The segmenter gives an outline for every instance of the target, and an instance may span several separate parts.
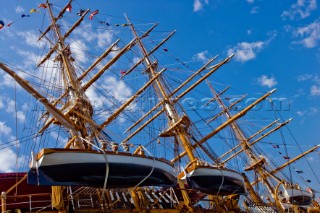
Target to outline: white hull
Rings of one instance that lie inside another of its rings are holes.
[[[78,150],[73,150],[53,149],[48,151],[37,159],[33,161],[29,174],[28,181],[33,184],[44,185],[93,185],[102,186],[107,176],[109,188],[126,187],[133,187],[141,181],[145,179],[146,180],[141,183],[142,185],[169,186],[176,184],[174,172],[174,168],[169,163],[148,157],[141,156],[124,153],[108,153],[104,154],[99,152]],[[106,172],[108,168],[108,175]]]
[[[192,171],[187,174],[185,178],[187,179],[189,185],[194,189],[210,194],[218,194],[222,195],[237,194],[244,194],[246,193],[244,181],[242,175],[235,171],[229,170],[223,168],[207,167],[198,167]]]

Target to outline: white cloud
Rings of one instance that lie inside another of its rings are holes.
[[[247,0],[247,2],[251,4],[254,3],[254,0]]]
[[[18,35],[23,38],[25,39],[25,44],[26,44],[33,47],[37,48],[39,47],[43,47],[45,44],[45,42],[41,41],[39,43],[38,39],[39,35],[36,32],[32,31],[24,31],[20,32],[17,32],[17,36]]]
[[[74,35],[80,36],[82,38],[89,42],[93,41],[96,37],[95,33],[93,33],[90,31],[82,30],[85,29],[91,29],[92,27],[93,26],[89,23],[85,24],[84,24],[82,28],[78,28],[74,30]]]
[[[311,12],[317,9],[317,4],[316,0],[297,0],[297,3],[293,4],[289,10],[285,11],[281,14],[281,17],[284,19],[288,18],[287,17],[292,20],[296,17],[303,19],[309,16],[310,16]]]
[[[252,8],[250,12],[251,14],[255,14],[259,12],[260,7],[258,6],[256,6]]]
[[[320,23],[319,19],[317,20],[316,20],[312,23],[304,27],[296,28],[298,29],[294,30],[293,35],[300,38],[300,40],[293,42],[296,43],[301,44],[306,47],[308,48],[312,48],[317,46],[319,44],[320,40]]]
[[[257,42],[253,42],[251,43],[247,42],[243,42],[239,43],[234,47],[228,50],[228,55],[235,54],[235,59],[236,61],[245,62],[255,58],[256,57],[256,53],[260,51],[263,47],[265,47],[268,42],[259,41]]]
[[[0,95],[0,108],[1,110],[4,106],[3,99]]]
[[[77,41],[72,41],[70,44],[70,49],[72,53],[72,56],[74,56],[76,60],[82,63],[83,63],[87,62],[88,58],[86,56],[86,46],[84,42],[80,40],[75,40]]]
[[[12,132],[11,128],[6,125],[5,122],[1,122],[0,120],[0,134],[3,135],[1,134],[8,135],[11,133],[11,130]]]
[[[320,84],[320,75],[316,74],[304,74],[297,77],[297,79],[298,82],[310,81],[315,83],[316,84]]]
[[[6,104],[6,112],[10,113],[14,118],[16,117],[19,122],[22,123],[25,121],[26,117],[24,112],[15,108],[19,107],[17,105],[16,107],[16,102],[13,100],[9,98],[6,98],[4,99],[5,103],[4,105],[4,102],[2,102],[3,106],[0,108],[4,108],[5,104]]]
[[[22,123],[25,121],[26,117],[24,112],[22,111],[17,111],[16,115],[19,122]]]
[[[13,172],[14,170],[15,165],[17,157],[17,155],[10,149],[3,149],[1,150],[0,151],[0,172]]]
[[[306,81],[312,78],[312,75],[310,74],[303,74],[305,75],[301,75],[297,77],[297,81],[302,82],[302,81]]]
[[[112,43],[113,37],[113,33],[112,35],[111,31],[105,31],[99,30],[101,31],[98,31],[96,35],[98,47],[103,48],[104,48]]]
[[[266,86],[270,88],[271,88],[276,85],[277,85],[277,82],[275,78],[274,77],[270,77],[270,78],[265,75],[263,75],[259,77],[258,81],[261,86]]]
[[[296,112],[299,117],[303,117],[304,118],[308,116],[313,116],[320,112],[320,108],[318,107],[309,107],[309,108],[303,111],[298,111]]]
[[[25,12],[25,9],[23,7],[19,6],[18,5],[15,9],[16,14],[17,13],[21,13]]]
[[[313,85],[312,87],[311,85],[310,91],[310,95],[313,96],[320,96],[320,86]]]
[[[198,53],[193,56],[193,60],[207,61],[209,57],[208,55],[208,51],[206,50]]]
[[[31,51],[17,50],[17,53],[22,56],[23,56],[24,60],[23,61],[23,67],[26,69],[30,68],[34,68],[36,66],[39,61],[39,56],[33,52]],[[24,76],[20,75],[21,73],[22,75],[21,71],[19,74],[21,78],[22,77]]]
[[[95,92],[94,87],[95,86],[92,86],[88,88],[85,93],[86,95],[89,99],[91,103],[95,108],[97,110],[98,110],[103,107],[103,103],[106,102],[106,103],[110,101],[106,100],[104,96],[100,96]]]
[[[108,92],[109,90],[111,94],[117,101],[122,102],[128,98],[131,97],[132,93],[131,89],[122,81],[118,81],[115,77],[111,76],[108,76],[108,77],[104,79],[105,85],[104,83],[104,87]]]
[[[305,115],[306,113],[306,111],[297,111],[297,113],[296,111],[297,115],[301,117]]]
[[[197,12],[203,9],[205,3],[206,4],[208,5],[209,4],[209,0],[203,0],[205,1],[199,0],[194,0],[193,7],[193,11],[196,12]]]

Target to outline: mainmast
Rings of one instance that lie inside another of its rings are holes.
[[[48,0],[46,1],[51,19],[51,29],[54,33],[58,47],[57,48],[57,52],[58,54],[56,60],[58,60],[60,64],[65,90],[69,92],[69,96],[70,96],[68,105],[70,106],[68,110],[69,111],[69,115],[80,127],[79,132],[81,137],[85,138],[88,136],[88,132],[86,124],[86,120],[76,114],[80,114],[90,119],[92,115],[93,111],[92,105],[86,96],[75,71],[75,69],[70,60],[71,54],[70,46],[65,44],[65,39],[70,33],[74,29],[79,25],[83,18],[78,21],[76,25],[74,25],[64,37],[60,30],[60,25],[58,25],[56,21],[58,20],[54,15],[52,9],[51,4]],[[83,149],[87,147],[86,144],[82,144],[79,140],[76,139],[74,145],[75,148],[81,148]],[[72,137],[77,136],[78,133],[70,131]],[[59,13],[63,13],[66,11],[66,7]],[[70,0],[69,4],[72,2]]]
[[[182,123],[186,120],[188,120],[187,116],[183,119],[179,116],[173,104],[170,100],[162,82],[161,82],[160,78],[156,78],[155,81],[156,85],[154,85],[154,87],[159,99],[163,99],[164,101],[164,108],[167,114],[169,121],[169,126],[170,126],[169,130],[172,132],[174,131],[181,141],[183,146],[186,151],[191,162],[194,162],[196,159],[195,154],[194,156],[193,151],[191,143],[187,136],[186,129],[186,128],[182,126]],[[149,75],[150,79],[154,78],[157,74],[155,70],[156,70],[157,66],[157,63],[152,63],[145,48],[140,39],[138,39],[138,43],[142,52],[144,56],[146,65],[147,65],[147,69],[146,71]],[[126,17],[130,27],[131,27],[133,33],[136,38],[139,38],[136,32],[134,27],[131,23],[127,16]]]
[[[241,129],[236,122],[231,122],[233,123],[230,123],[232,130],[234,131],[235,135],[248,158],[250,165],[249,167],[245,168],[245,171],[248,171],[253,170],[261,176],[262,181],[268,190],[270,194],[275,201],[275,205],[279,208],[279,210],[283,211],[283,208],[280,202],[276,199],[275,190],[271,184],[267,179],[268,176],[266,171],[265,170],[264,165],[266,161],[263,156],[259,156],[259,157],[254,153],[248,140]],[[214,94],[216,98],[216,99],[222,107],[225,112],[227,119],[229,119],[232,117],[227,108],[222,101],[212,86],[209,82],[207,82],[209,87]]]

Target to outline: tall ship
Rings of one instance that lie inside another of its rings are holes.
[[[311,183],[301,185],[292,177],[303,172],[294,168],[293,164],[318,149],[320,145],[314,146],[294,157],[288,154],[283,133],[292,119],[284,119],[275,109],[273,119],[262,119],[256,109],[262,103],[273,109],[274,105],[271,96],[277,89],[267,91],[250,102],[244,102],[246,95],[233,93],[231,87],[215,82],[214,72],[222,72],[224,66],[231,61],[233,56],[211,58],[198,68],[193,69],[166,47],[166,43],[176,32],[157,31],[157,23],[141,23],[125,15],[121,24],[99,18],[99,10],[76,8],[70,0],[62,7],[47,0],[41,7],[46,11],[48,25],[41,28],[37,39],[43,51],[34,71],[29,73],[8,62],[0,61],[0,68],[14,79],[32,98],[28,114],[27,132],[23,140],[24,149],[29,153],[24,172],[0,174],[1,200],[2,212],[164,212],[320,212],[319,205],[315,199],[316,193]],[[104,35],[101,39],[107,41],[87,50],[80,39],[99,39],[89,36],[86,30],[88,19],[100,27],[95,28]],[[256,117],[252,123],[244,122],[246,117]],[[275,153],[281,156],[282,160],[275,158]],[[262,148],[267,143],[269,148]],[[277,134],[281,139],[275,139]],[[86,56],[81,55],[85,50]]]

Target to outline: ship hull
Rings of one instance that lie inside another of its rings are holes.
[[[120,154],[112,153],[105,153],[107,154],[89,151],[88,152],[80,150],[76,151],[54,150],[53,152],[44,154],[35,161],[34,164],[28,173],[28,184],[45,185],[77,185],[102,187],[107,177],[107,188],[125,188],[134,187],[138,184],[141,186],[172,186],[176,184],[176,179],[173,167],[167,163],[156,159],[133,155],[125,153]],[[108,169],[108,175],[106,172]]]
[[[298,189],[285,188],[285,190],[284,194],[287,200],[288,200],[292,203],[296,205],[310,205],[311,201],[312,201],[313,197],[312,193],[308,192],[304,190]]]
[[[243,177],[237,172],[230,170],[216,168],[210,167],[197,167],[192,172],[188,173],[187,181],[191,188],[198,190],[204,193],[216,195],[217,194],[221,195],[240,194],[245,194],[246,192]]]

